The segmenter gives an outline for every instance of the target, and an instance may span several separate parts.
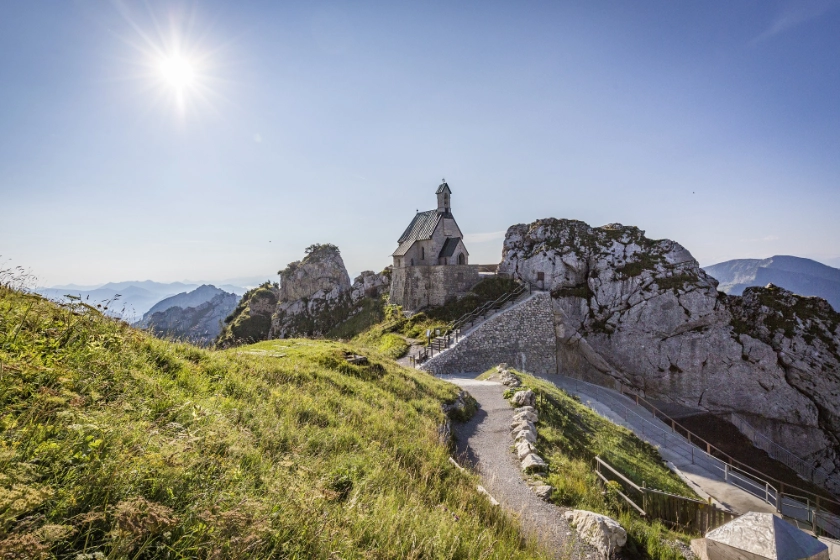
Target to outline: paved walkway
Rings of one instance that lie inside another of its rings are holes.
[[[479,405],[479,410],[469,422],[455,425],[454,429],[457,439],[458,460],[471,466],[480,474],[483,485],[493,497],[497,499],[503,508],[518,518],[525,534],[538,540],[544,549],[558,558],[595,558],[598,554],[579,541],[575,532],[562,517],[565,509],[548,503],[537,497],[522,476],[518,462],[512,450],[513,442],[510,432],[510,426],[513,416],[513,407],[502,397],[505,387],[498,382],[478,380],[461,376],[439,376],[465,389],[475,398]]]
[[[670,429],[641,406],[615,391],[601,387],[597,387],[560,375],[536,374],[534,375],[580,397],[582,402],[604,417],[631,430],[640,438],[657,447],[663,458],[676,473],[703,499],[711,498],[718,506],[741,515],[750,511],[774,513],[775,507],[735,485],[749,486],[753,492],[772,492],[754,481],[724,467],[721,461],[711,459],[679,435],[672,433]]]

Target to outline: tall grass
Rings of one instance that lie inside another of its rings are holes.
[[[3,286],[0,290],[0,557],[78,558],[541,558],[532,544],[522,542],[517,525],[475,491],[476,479],[449,465],[447,446],[439,441],[438,428],[444,420],[441,403],[455,400],[457,388],[420,373],[400,368],[378,353],[369,353],[369,365],[351,365],[343,360],[343,352],[360,350],[346,343],[304,340],[271,341],[224,351],[210,351],[155,339],[80,302],[62,306]]]

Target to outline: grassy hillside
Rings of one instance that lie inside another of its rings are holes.
[[[611,488],[604,489],[594,473],[594,457],[599,456],[636,483],[680,495],[697,498],[694,492],[674,473],[665,465],[657,449],[635,436],[632,432],[601,417],[567,393],[552,384],[529,375],[516,372],[522,380],[522,386],[539,392],[542,396],[538,405],[539,419],[537,449],[549,466],[545,482],[555,487],[552,500],[559,505],[598,512],[617,518],[628,531],[628,543],[625,549],[625,557],[677,560],[683,557],[675,545],[677,541],[688,542],[688,536],[671,531],[658,522],[649,522],[637,517]],[[487,378],[495,373],[495,368],[480,377]]]
[[[370,355],[370,365],[352,366],[342,360],[348,344],[326,341],[282,340],[214,352],[158,340],[111,319],[81,302],[61,308],[38,297],[0,287],[0,557],[63,558],[535,558],[541,555],[519,537],[518,527],[475,491],[476,478],[458,472],[447,461],[448,449],[439,442],[438,426],[445,421],[440,404],[456,398],[454,386],[397,366],[381,355]]]

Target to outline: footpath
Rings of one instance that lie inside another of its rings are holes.
[[[536,540],[556,558],[582,559],[596,557],[597,553],[579,540],[576,533],[562,516],[567,509],[545,502],[536,495],[523,477],[519,462],[512,451],[513,440],[510,433],[510,427],[513,417],[513,409],[503,397],[505,386],[496,381],[482,381],[474,379],[476,373],[456,376],[444,375],[439,377],[468,391],[479,404],[479,410],[469,422],[454,425],[459,463],[468,464],[479,473],[484,487],[500,503],[502,507],[517,518],[525,535]]]

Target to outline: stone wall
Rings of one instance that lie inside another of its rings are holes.
[[[390,304],[401,305],[403,309],[413,311],[426,306],[439,306],[445,304],[447,300],[464,295],[481,280],[476,266],[470,265],[437,265],[433,266],[414,266],[394,268],[392,274],[392,281],[390,295]]]
[[[516,368],[530,372],[553,373],[557,371],[554,322],[550,293],[536,293],[528,299],[488,319],[455,346],[427,361],[421,368],[434,374],[444,374],[470,372],[482,372],[500,363],[507,363]],[[524,369],[522,362],[523,354],[525,358]]]

